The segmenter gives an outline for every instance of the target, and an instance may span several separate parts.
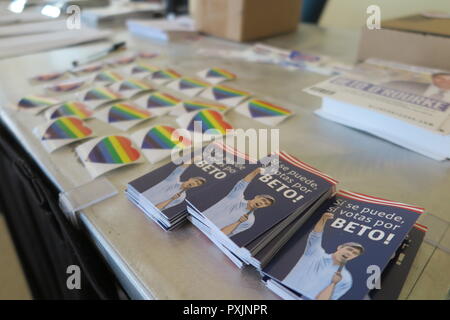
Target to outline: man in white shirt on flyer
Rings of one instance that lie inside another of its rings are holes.
[[[317,223],[308,238],[305,250],[302,256],[284,279],[282,283],[290,287],[309,299],[326,300],[336,300],[343,296],[352,286],[352,277],[349,271],[345,268],[345,264],[351,260],[361,255],[364,251],[363,246],[357,243],[351,242],[339,245],[334,253],[327,254],[321,245],[324,227],[327,221],[334,217],[332,213],[325,213]]]
[[[261,167],[251,172],[243,179],[238,182],[228,194],[227,196],[203,212],[204,216],[208,218],[212,222],[224,233],[230,237],[246,230],[252,227],[255,221],[255,210],[273,205],[275,199],[269,195],[258,195],[249,201],[244,198],[244,193],[247,187],[256,176],[261,173]]]
[[[145,191],[142,195],[145,199],[150,201],[153,205],[161,211],[177,205],[184,201],[186,197],[186,191],[203,185],[206,181],[206,179],[202,177],[191,177],[185,181],[181,181],[181,176],[190,165],[191,164],[182,164],[173,170],[169,176],[157,184]]]

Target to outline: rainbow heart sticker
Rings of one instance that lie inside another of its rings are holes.
[[[224,120],[222,114],[216,111],[212,110],[202,110],[197,113],[190,121],[187,127],[187,130],[194,131],[195,127],[195,122],[200,122],[201,126],[202,134],[208,130],[216,130],[222,134],[225,134],[227,129],[234,129],[229,123]]]
[[[61,105],[52,110],[50,115],[49,117],[50,119],[54,119],[66,116],[75,116],[83,120],[92,116],[92,111],[89,110],[86,106],[86,105],[80,102],[76,101],[68,101]]]
[[[85,66],[83,66],[73,69],[72,72],[76,74],[91,73],[99,71],[104,68],[104,65],[101,63],[96,63],[98,64],[93,64]]]
[[[87,137],[92,134],[92,130],[84,125],[82,120],[74,117],[62,117],[54,121],[47,129],[42,137],[42,140],[63,139],[82,139]]]
[[[171,69],[167,69],[165,70],[161,70],[157,71],[152,74],[151,79],[158,80],[170,80],[177,79],[181,77],[181,75],[175,71]]]
[[[56,80],[61,78],[65,76],[65,73],[63,72],[53,72],[55,73],[44,74],[33,77],[33,78],[30,79],[37,82],[44,82]]]
[[[289,110],[284,108],[261,100],[255,99],[254,99],[248,102],[248,108],[251,114],[251,116],[255,118],[260,117],[269,117],[284,116],[288,116],[292,114],[293,113]]]
[[[82,80],[77,79],[73,80],[70,80],[60,83],[49,86],[45,89],[51,92],[59,93],[72,92],[84,86],[87,82],[86,80]]]
[[[173,134],[176,129],[172,127],[163,125],[157,125],[150,129],[145,136],[142,142],[141,148],[146,149],[172,149],[176,147],[185,148],[191,145],[191,141],[185,137],[181,137],[178,139],[173,139]]]
[[[209,86],[209,84],[205,82],[191,78],[183,78],[179,80],[178,86],[180,90],[191,89],[205,88]]]
[[[181,102],[181,100],[171,95],[164,93],[158,92],[149,96],[147,100],[146,107],[151,109],[151,108],[172,107],[176,105]]]
[[[220,112],[224,112],[229,109],[228,108],[224,106],[217,104],[213,104],[200,102],[190,101],[187,101],[183,102],[183,108],[184,108],[186,112],[192,112],[201,110],[206,109],[212,109]]]
[[[83,101],[102,100],[112,100],[121,99],[122,97],[120,94],[106,87],[98,87],[90,90],[85,93]]]
[[[27,109],[40,108],[49,107],[62,102],[54,98],[36,95],[31,95],[23,98],[18,102],[18,107]]]
[[[223,78],[229,80],[231,80],[236,78],[236,75],[224,69],[218,68],[212,68],[208,70],[206,74],[206,77],[219,78]]]
[[[125,103],[120,103],[114,105],[110,107],[108,114],[108,122],[111,123],[125,121],[138,120],[142,120],[147,119],[151,117],[151,115],[148,111],[140,109],[129,104]]]
[[[214,97],[217,100],[222,100],[231,98],[242,97],[246,97],[252,95],[248,92],[243,91],[235,89],[234,89],[230,87],[222,85],[220,85],[213,87],[212,90]]]
[[[116,82],[121,81],[125,78],[124,77],[118,73],[114,71],[103,71],[96,75],[94,81],[99,82],[105,82],[112,83]]]
[[[140,158],[140,152],[134,148],[131,140],[125,137],[121,136],[109,136],[102,139],[92,148],[87,157],[89,161],[96,163],[109,164],[125,164],[133,162]]]
[[[141,91],[152,90],[153,88],[151,85],[144,81],[136,79],[130,79],[123,81],[120,85],[118,91],[122,91],[137,90]]]
[[[148,73],[153,73],[158,71],[162,69],[158,67],[150,64],[145,63],[141,63],[132,67],[131,72],[131,74]]]

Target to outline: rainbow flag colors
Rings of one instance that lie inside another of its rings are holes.
[[[37,95],[31,95],[23,98],[18,102],[18,107],[27,109],[38,108],[49,107],[62,102],[54,98]]]
[[[168,94],[160,92],[157,92],[150,95],[147,100],[146,107],[151,109],[151,108],[172,107],[176,105],[181,102],[181,100]]]
[[[153,127],[148,131],[143,140],[141,147],[144,149],[172,149],[176,147],[184,148],[191,145],[191,141],[184,136],[177,140],[173,139],[173,134],[176,129],[172,127],[164,125],[158,125]]]
[[[62,78],[66,75],[64,72],[53,72],[55,73],[44,74],[36,76],[30,79],[33,81],[40,82],[44,82],[56,80]]]
[[[121,99],[122,97],[120,94],[106,87],[98,87],[90,90],[86,92],[87,93],[83,96],[85,101],[98,100],[112,100]]]
[[[52,122],[43,135],[42,140],[61,139],[82,139],[87,137],[92,134],[92,130],[84,125],[82,120],[74,117],[62,117]]]
[[[118,73],[114,71],[103,71],[96,75],[94,81],[103,82],[107,82],[111,83],[121,81],[125,78],[124,77]]]
[[[212,68],[208,70],[207,69],[206,76],[207,78],[211,77],[212,78],[222,78],[228,80],[236,79],[236,75],[224,69],[220,68]]]
[[[140,152],[133,147],[131,140],[125,137],[121,136],[113,136],[115,135],[105,137],[98,142],[91,150],[88,155],[88,160],[95,163],[110,164],[125,164],[133,162],[140,158]]]
[[[125,121],[138,120],[142,120],[150,118],[151,114],[147,111],[133,106],[133,105],[125,103],[119,103],[110,107],[108,114],[108,122],[111,123]]]
[[[134,79],[127,79],[120,84],[118,91],[138,90],[141,91],[148,90],[152,90],[153,88],[150,84],[142,80]]]
[[[227,129],[234,129],[229,123],[224,120],[222,114],[216,111],[212,110],[202,110],[195,114],[191,119],[187,127],[188,130],[193,131],[195,130],[195,122],[201,122],[201,127],[202,133],[212,129],[216,130],[222,134],[225,134]]]
[[[209,86],[209,84],[203,81],[198,80],[193,78],[189,78],[185,77],[185,78],[180,79],[178,83],[178,86],[180,90],[190,89],[205,88]]]
[[[158,67],[150,64],[144,63],[139,63],[131,69],[131,74],[148,73],[153,73],[158,71],[162,69]]]
[[[92,111],[89,110],[86,106],[86,105],[81,102],[75,101],[69,101],[59,106],[54,110],[52,110],[50,115],[49,117],[50,119],[54,119],[66,116],[75,116],[83,120],[92,116]]]
[[[206,109],[212,109],[221,112],[225,112],[229,108],[218,104],[213,104],[201,102],[191,101],[184,101],[183,104],[183,108],[184,108],[186,112],[192,112],[201,110]]]
[[[214,87],[213,86],[212,91],[215,99],[217,100],[221,100],[239,97],[244,98],[242,97],[247,97],[251,95],[251,93],[244,91],[235,89],[227,86],[222,85],[218,85]]]
[[[284,116],[288,116],[292,114],[293,113],[289,110],[284,108],[259,99],[253,99],[248,102],[248,108],[251,114],[251,117],[265,117]]]
[[[181,75],[175,71],[171,69],[167,69],[163,70],[159,70],[152,74],[151,79],[169,80],[177,79],[181,77]]]

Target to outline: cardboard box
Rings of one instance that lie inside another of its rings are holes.
[[[249,41],[263,38],[285,33],[296,31],[300,21],[300,17],[302,0],[197,0],[195,11],[196,24],[199,31],[212,35],[236,41]]]
[[[358,57],[360,61],[370,58],[378,58],[395,61],[403,63],[423,66],[433,68],[450,70],[450,19],[433,18],[429,18],[422,15],[413,15],[405,17],[381,22],[381,30],[370,30],[364,27],[361,36]]]

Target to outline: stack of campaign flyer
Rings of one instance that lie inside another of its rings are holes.
[[[186,154],[178,156],[171,162],[128,183],[126,193],[129,200],[137,206],[150,218],[166,231],[174,229],[186,220],[187,212],[185,201],[196,194],[200,194],[203,199],[209,197],[211,187],[218,183],[226,181],[231,184],[236,183],[241,177],[240,172],[256,164],[256,160],[252,160],[249,156],[222,142],[213,142],[204,147],[193,150],[183,150]]]
[[[440,70],[401,64],[377,59],[369,59],[350,72],[337,76],[305,89],[308,93],[322,97],[322,106],[315,114],[327,119],[374,135],[433,159],[441,161],[450,158],[450,71]]]
[[[337,181],[327,175],[284,152],[277,152],[258,160],[257,164],[247,167],[231,179],[218,183],[208,189],[208,196],[197,193],[187,200],[190,221],[209,238],[238,266],[252,265],[258,269],[262,268],[304,223],[319,206],[333,196]]]
[[[308,221],[300,227],[272,260],[262,271],[268,288],[284,299],[325,300],[352,299],[351,300],[367,299],[371,291],[379,286],[383,272],[390,263],[400,252],[407,236],[415,225],[425,229],[415,222],[425,209],[414,206],[342,190],[316,210]],[[402,275],[404,281],[405,268],[393,272]],[[423,238],[418,238],[419,245]]]

